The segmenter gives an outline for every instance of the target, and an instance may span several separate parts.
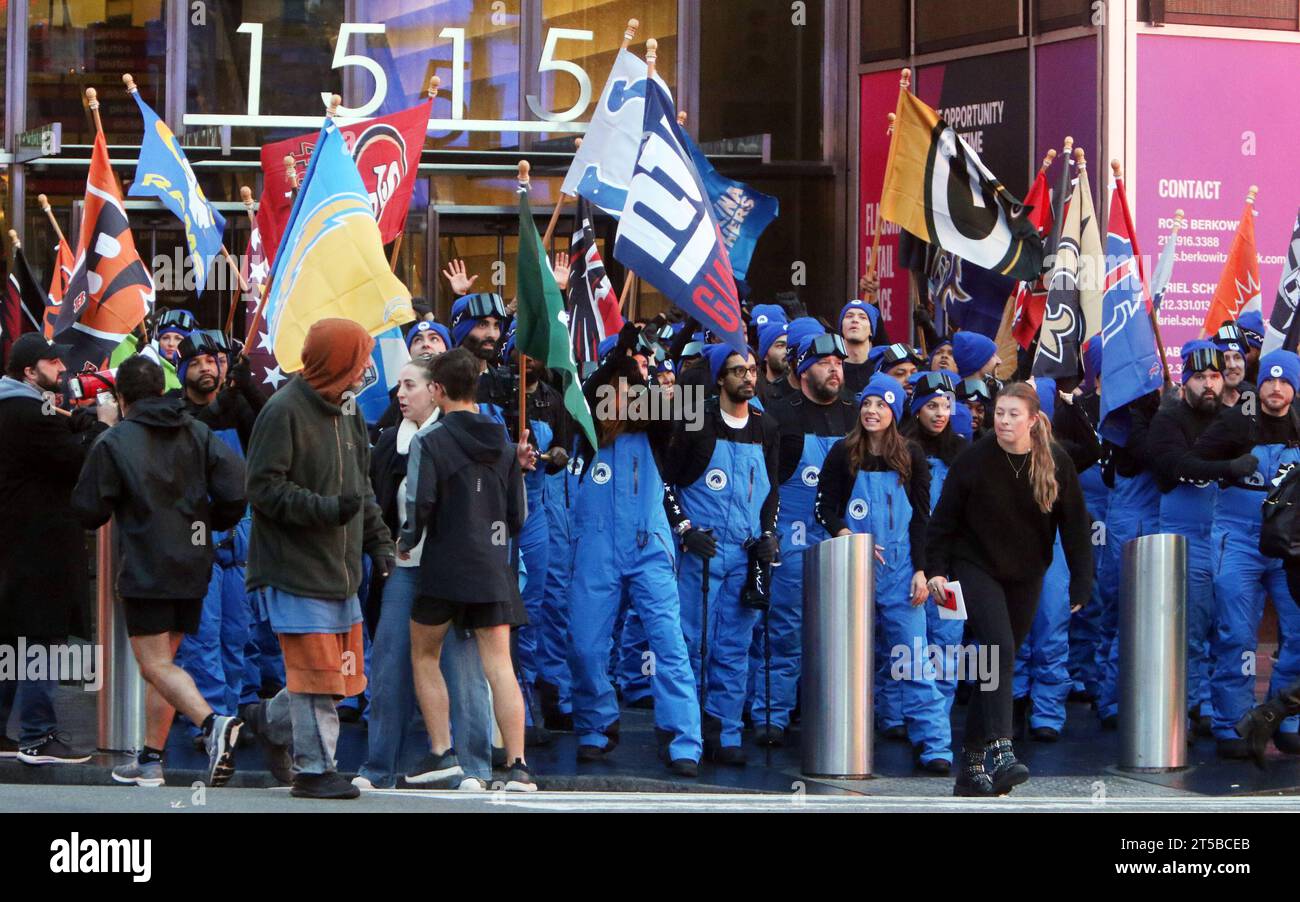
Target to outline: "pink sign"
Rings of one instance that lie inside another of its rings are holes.
[[[859,254],[858,275],[866,272],[876,230],[880,197],[889,150],[888,115],[896,110],[899,88],[900,70],[867,74],[861,77],[859,233],[858,238]],[[908,341],[911,328],[910,318],[909,273],[898,265],[899,226],[881,220],[879,245],[876,255],[876,272],[881,281],[879,305],[891,340]]]
[[[1178,208],[1186,215],[1171,279],[1158,316],[1166,355],[1176,373],[1178,351],[1186,341],[1198,337],[1223,268],[1251,185],[1259,185],[1255,224],[1265,322],[1272,309],[1300,199],[1295,135],[1300,134],[1300,92],[1294,74],[1300,70],[1300,44],[1140,34],[1137,39],[1137,141],[1136,178],[1126,179],[1135,213],[1140,252],[1145,255],[1148,275],[1169,235]]]

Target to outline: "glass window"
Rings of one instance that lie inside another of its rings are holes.
[[[1093,18],[1093,0],[1034,0],[1035,32],[1040,33],[1056,29],[1091,25]]]
[[[916,0],[916,32],[917,50],[921,53],[1020,36],[1020,0],[985,0],[979,3],[972,3],[967,0]]]
[[[865,63],[908,56],[909,47],[909,0],[861,0],[860,25],[860,62]]]
[[[161,113],[166,52],[165,29],[162,0],[67,0],[57,3],[31,3],[28,14],[28,87],[27,120],[30,127],[61,121],[64,144],[92,144],[94,125],[85,105],[84,92],[87,87],[97,88],[104,131],[109,143],[139,143],[141,131],[139,111],[121,83],[122,73],[132,73],[142,98]]]
[[[1176,24],[1195,24],[1292,30],[1300,29],[1300,0],[1148,0],[1139,11],[1143,18],[1149,20],[1159,17],[1161,21]],[[1159,15],[1163,6],[1163,17]]]
[[[789,5],[759,0],[731,0],[725,3],[700,4],[699,116],[698,135],[701,142],[771,133],[773,160],[823,160],[822,124],[823,100],[822,69],[824,48],[824,2],[813,0],[805,5],[806,20],[796,25]]]
[[[750,287],[749,304],[770,303],[778,292],[791,291],[796,293],[811,315],[824,317],[831,321],[846,300],[843,285],[835,269],[834,242],[828,239],[828,231],[835,219],[835,210],[839,202],[833,177],[805,177],[797,179],[747,179],[747,184],[780,200],[780,216],[769,225],[760,238],[747,275]],[[806,275],[806,284],[792,284],[793,266],[797,261],[806,265],[800,269]]]

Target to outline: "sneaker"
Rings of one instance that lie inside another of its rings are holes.
[[[373,791],[376,787],[368,778],[358,775],[351,780],[351,785],[362,791]]]
[[[161,762],[155,761],[143,763],[138,760],[117,767],[112,770],[112,779],[118,783],[146,787],[161,787],[165,782]]]
[[[0,759],[7,758],[16,758],[19,751],[19,746],[17,742],[3,735],[0,735]]]
[[[895,742],[908,742],[909,738],[905,726],[901,725],[897,725],[883,729],[880,733],[885,740]]]
[[[243,723],[238,717],[216,715],[213,721],[211,731],[206,740],[209,763],[208,784],[213,787],[224,786],[234,774],[235,743]]]
[[[546,729],[552,732],[561,732],[570,733],[574,731],[573,714],[556,711],[545,714],[543,724]]]
[[[291,784],[293,780],[293,766],[290,746],[274,744],[268,737],[267,730],[266,700],[243,705],[239,711],[245,727],[240,734],[251,732],[263,749],[267,759],[269,769],[274,778],[282,784]]]
[[[489,788],[486,782],[477,777],[466,775],[456,790],[466,792],[486,792]]]
[[[531,772],[526,763],[517,758],[510,767],[504,789],[508,792],[537,792],[537,786]]]
[[[302,798],[327,799],[355,799],[361,795],[361,790],[335,771],[320,774],[308,773],[300,773],[294,776],[291,791],[292,796]]]
[[[52,731],[37,744],[19,748],[16,757],[20,762],[31,765],[62,764],[75,764],[89,762],[91,755],[70,748],[65,742],[66,734]]]
[[[405,779],[408,784],[421,788],[436,789],[458,789],[465,776],[454,749],[450,748],[441,754],[428,753],[415,773],[406,775]]]

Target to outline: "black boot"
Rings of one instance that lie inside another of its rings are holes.
[[[993,766],[992,780],[995,793],[1001,795],[1009,793],[1012,788],[1026,781],[1029,777],[1029,769],[1015,757],[1010,738],[999,738],[989,743],[987,750],[993,754]]]
[[[1264,768],[1265,750],[1270,739],[1275,739],[1278,729],[1285,718],[1300,711],[1300,694],[1295,686],[1279,695],[1252,709],[1237,722],[1235,730],[1245,743],[1251,757],[1259,768]]]
[[[962,764],[955,781],[953,795],[961,797],[990,797],[995,794],[992,780],[985,771],[984,765],[985,753],[983,749],[973,751],[968,749],[962,752]]]

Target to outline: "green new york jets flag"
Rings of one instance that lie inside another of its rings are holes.
[[[560,372],[565,407],[576,423],[580,426],[593,448],[597,447],[594,423],[584,395],[579,384],[563,297],[546,262],[543,244],[532,217],[526,185],[519,187],[519,244],[517,268],[518,283],[515,344],[519,353],[540,361],[544,367]]]

